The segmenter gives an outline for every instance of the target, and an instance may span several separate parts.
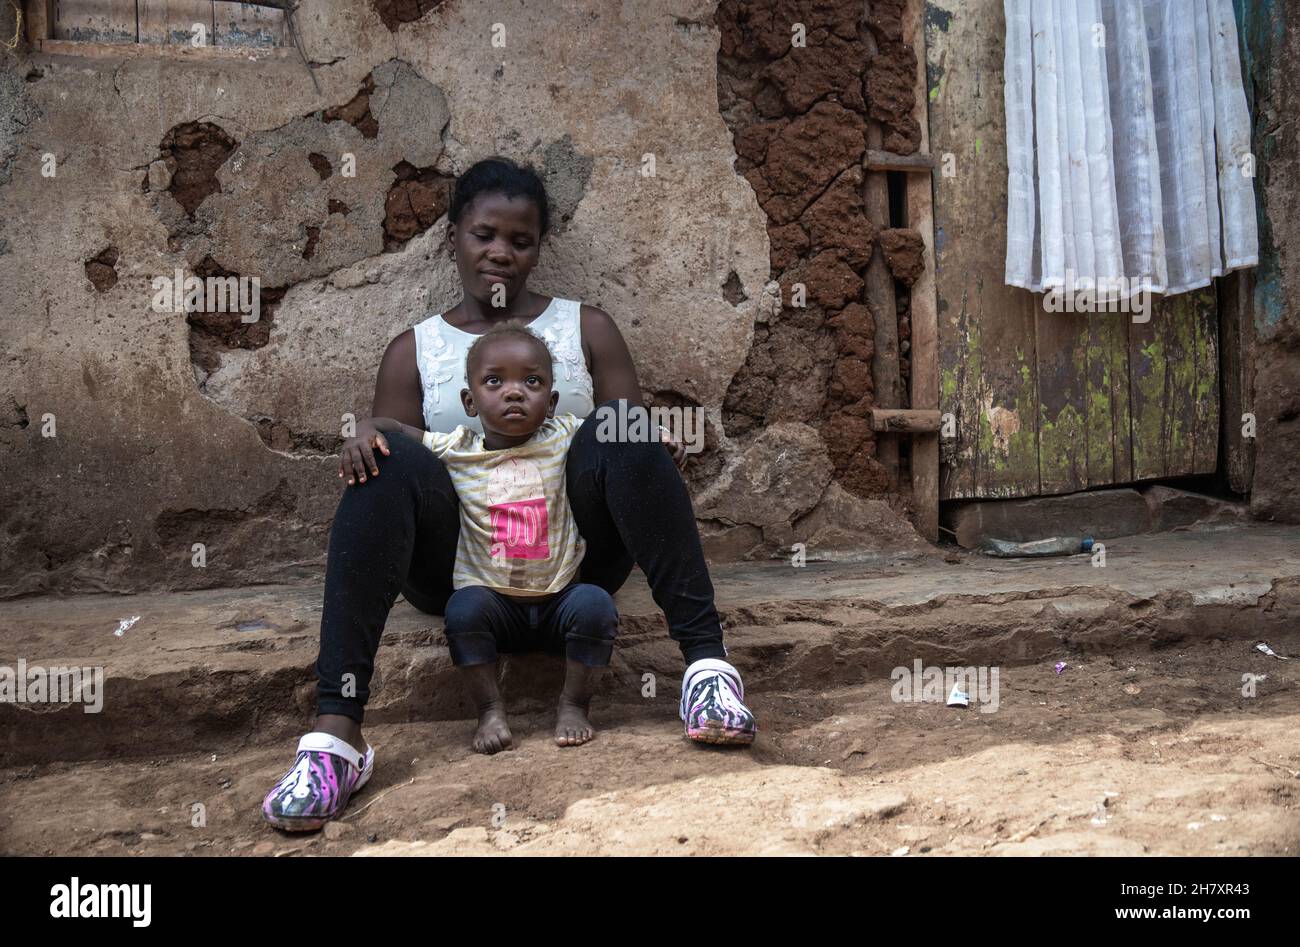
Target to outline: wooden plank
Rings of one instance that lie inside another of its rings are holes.
[[[1213,287],[1153,301],[1148,323],[1129,323],[1129,334],[1133,436],[1133,473],[1135,481],[1214,472],[1218,441],[1217,422],[1217,303]],[[1215,420],[1212,453],[1204,441],[1210,439],[1209,422]],[[1203,441],[1199,454],[1196,441]]]
[[[924,269],[911,288],[910,301],[911,408],[938,412],[939,400],[937,302],[935,276],[932,174],[910,174],[907,179],[908,226],[920,233],[924,246]],[[912,441],[911,470],[915,524],[921,535],[935,543],[939,537],[939,438],[937,433],[918,434]],[[929,160],[929,126],[925,28],[925,0],[908,0],[903,19],[903,40],[915,49],[917,65],[913,114],[921,129],[920,156]]]
[[[1036,296],[1040,303],[1035,309],[1040,492],[1044,494],[1068,493],[1084,489],[1088,485],[1087,450],[1087,395],[1086,372],[1089,313],[1047,312],[1041,302],[1044,297]]]
[[[940,412],[936,409],[919,410],[915,409],[890,409],[872,408],[870,414],[872,430],[880,432],[913,433],[927,432],[932,433],[940,430],[941,422]]]
[[[887,151],[868,149],[862,165],[866,171],[888,171],[892,170],[908,172],[932,173],[935,165],[932,156],[927,154],[899,155]]]
[[[1092,314],[1087,317],[1086,387],[1087,407],[1087,486],[1091,487],[1132,482],[1133,478],[1131,436],[1128,324],[1132,314],[1114,312]]]
[[[1039,492],[1035,340],[1036,297],[1004,283],[1006,236],[1007,178],[1004,101],[1001,92],[1005,28],[1003,5],[999,0],[975,0],[959,6],[933,4],[926,25],[926,59],[929,69],[929,152],[948,173],[933,176],[941,412],[954,414],[957,432],[956,444],[944,443],[944,453],[952,460],[942,471],[941,498],[986,498],[1035,495]]]
[[[185,45],[167,45],[85,43],[50,39],[42,43],[41,52],[50,55],[75,56],[84,59],[90,58],[115,60],[143,58],[157,60],[161,54],[177,60],[211,61],[215,60],[301,63],[301,56],[295,47],[258,48],[242,47],[206,47],[196,48]]]
[[[1253,389],[1250,375],[1254,314],[1254,272],[1249,270],[1234,272],[1218,282],[1219,298],[1219,326],[1221,350],[1222,392],[1221,456],[1225,466],[1224,474],[1229,488],[1239,494],[1248,493],[1252,484],[1255,439],[1242,436],[1243,416],[1253,410],[1250,406],[1250,393]]]
[[[55,5],[52,37],[58,40],[116,44],[135,43],[137,34],[136,5],[135,0],[59,0]]]
[[[40,50],[44,42],[52,37],[53,25],[55,21],[55,0],[32,0],[25,5],[26,35],[34,49]]]
[[[139,18],[139,42],[143,44],[162,45],[190,45],[195,35],[194,25],[201,23],[205,28],[205,46],[213,46],[214,14],[212,0],[138,0]]]
[[[1201,292],[1202,304],[1190,307],[1195,324],[1195,344],[1193,382],[1194,427],[1193,432],[1193,460],[1195,473],[1214,473],[1218,470],[1220,438],[1220,408],[1221,390],[1219,378],[1220,353],[1219,348],[1218,325],[1219,314],[1217,288],[1212,286]]]
[[[285,12],[273,8],[223,0],[215,0],[214,5],[214,46],[272,47],[288,45]]]
[[[874,325],[872,370],[875,406],[898,407],[902,404],[897,313],[893,276],[884,260],[882,249],[877,244],[865,274],[865,297]],[[864,173],[864,210],[868,219],[879,228],[889,227],[890,215],[887,178],[885,173]],[[886,435],[876,438],[876,458],[887,473],[890,491],[897,491],[899,483],[899,446],[896,437]],[[866,136],[868,145],[881,143],[883,136],[878,123],[869,121]]]
[[[875,406],[887,408],[903,407],[903,394],[899,362],[900,358],[894,278],[884,260],[882,249],[877,243],[864,277],[866,302],[874,324],[872,371]],[[863,198],[865,215],[878,229],[891,227],[891,217],[887,174],[883,172],[864,172]],[[876,458],[886,472],[889,490],[896,493],[900,488],[899,445],[897,436],[882,434],[876,437]],[[883,134],[877,121],[868,120],[865,138],[867,150],[883,150]],[[864,41],[869,57],[878,53],[875,37],[866,31]]]

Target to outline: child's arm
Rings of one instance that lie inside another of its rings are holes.
[[[401,432],[421,443],[437,456],[442,457],[455,439],[453,435],[435,432],[430,432],[400,422],[391,418],[373,418],[378,431],[387,432]]]
[[[422,442],[426,432],[422,429],[410,426],[391,418],[383,417],[372,418],[375,428],[384,432],[401,432],[411,437],[418,442]]]

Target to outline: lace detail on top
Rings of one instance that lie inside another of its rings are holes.
[[[538,332],[550,347],[556,359],[557,366],[563,373],[564,380],[575,383],[574,387],[594,404],[593,382],[586,366],[585,358],[581,345],[580,302],[564,300],[564,308],[569,309]]]
[[[431,408],[440,408],[442,386],[447,382],[456,380],[458,373],[463,374],[463,353],[442,334],[441,327],[446,324],[436,317],[422,322],[415,327],[417,354],[417,364],[423,388],[423,412],[427,420],[431,413]]]

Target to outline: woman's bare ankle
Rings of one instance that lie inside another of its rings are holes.
[[[325,733],[342,740],[350,745],[359,752],[365,752],[366,746],[360,724],[347,716],[335,714],[322,714],[317,717],[314,727],[314,731]]]

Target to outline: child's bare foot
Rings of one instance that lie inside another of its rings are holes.
[[[512,739],[504,709],[498,704],[479,708],[479,723],[472,740],[472,747],[477,752],[490,755],[511,747]]]
[[[594,736],[594,730],[587,717],[588,707],[575,702],[562,694],[559,701],[555,740],[559,746],[578,746],[590,741]]]
[[[565,684],[559,700],[555,740],[559,746],[578,746],[590,741],[596,733],[587,716],[591,698],[605,669],[601,667],[589,667],[578,662],[567,659]]]
[[[468,666],[462,668],[471,698],[475,704],[479,718],[479,723],[471,742],[472,748],[477,752],[490,755],[512,747],[512,735],[509,729],[497,682],[497,665],[494,663]]]

